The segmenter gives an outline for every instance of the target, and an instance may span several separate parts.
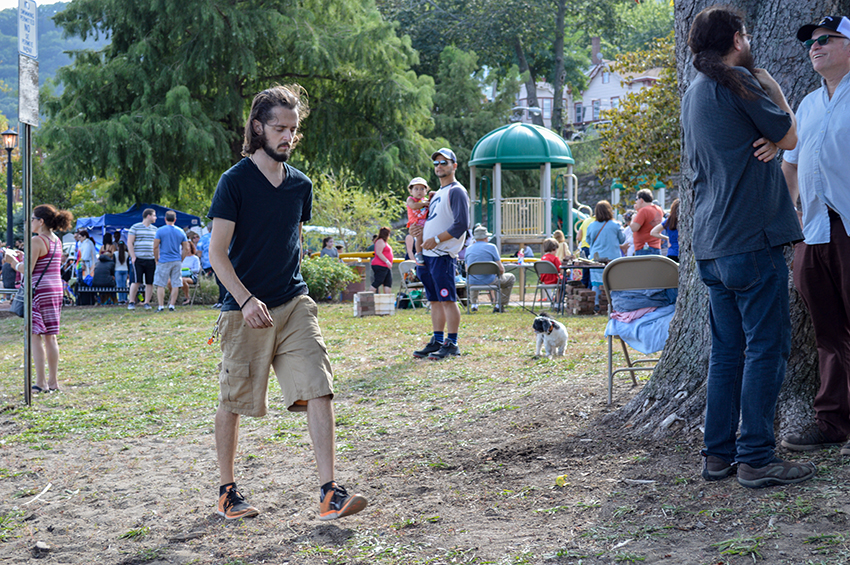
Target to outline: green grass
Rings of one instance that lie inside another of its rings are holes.
[[[18,425],[0,440],[5,445],[25,443],[35,449],[47,449],[72,436],[94,441],[152,436],[177,437],[208,430],[217,405],[219,346],[206,344],[219,312],[203,307],[179,308],[177,313],[132,312],[117,308],[72,308],[63,310],[59,377],[63,395],[36,395],[31,408],[22,404],[23,375],[20,321],[16,318],[0,318],[0,389]],[[320,313],[324,336],[329,344],[339,343],[340,350],[329,346],[335,372],[335,387],[339,393],[358,395],[358,403],[381,405],[390,398],[408,403],[411,392],[421,396],[436,423],[516,409],[527,388],[551,377],[552,364],[532,359],[533,347],[528,314],[515,308],[500,316],[462,316],[461,347],[471,363],[446,365],[436,374],[411,359],[410,352],[426,341],[430,325],[427,311],[400,311],[395,316],[354,318],[347,305],[322,306]],[[581,334],[601,336],[603,318],[565,318],[575,340],[571,359],[576,371],[597,370],[604,359],[585,354],[596,350],[595,343],[582,343]],[[375,435],[392,433],[393,423],[375,421],[369,414],[339,409],[337,422],[342,440],[348,432]],[[306,439],[289,428],[296,425],[288,414],[273,416],[276,431],[268,441],[297,443]],[[453,400],[460,395],[479,400],[475,411],[440,401],[440,397]],[[272,379],[270,399],[280,395],[277,383]],[[441,396],[434,396],[434,384],[444,389]],[[497,385],[503,394],[492,394]],[[252,419],[242,425],[258,425]]]

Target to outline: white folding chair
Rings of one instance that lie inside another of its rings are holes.
[[[495,292],[495,304],[501,304],[501,291],[500,282],[501,270],[498,263],[490,261],[478,262],[467,265],[467,313],[470,313],[471,291],[490,291]],[[493,282],[489,284],[471,284],[470,281],[472,275],[495,275]]]
[[[664,256],[656,255],[647,255],[618,258],[608,263],[603,272],[603,283],[608,299],[608,309],[609,319],[613,309],[612,291],[678,288],[678,264]],[[630,371],[634,386],[637,385],[635,371],[653,371],[660,358],[630,359],[626,344],[620,336],[607,336],[608,354],[608,405],[612,403],[613,378],[616,373]],[[621,343],[626,363],[625,367],[613,369],[613,337],[617,337]],[[639,363],[652,363],[652,367],[634,367]]]

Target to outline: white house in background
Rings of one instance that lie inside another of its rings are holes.
[[[587,88],[583,92],[576,94],[565,87],[561,93],[564,111],[564,133],[570,130],[583,130],[588,124],[601,120],[601,111],[617,108],[626,95],[636,92],[653,84],[658,78],[662,69],[657,67],[640,74],[621,75],[611,70],[612,61],[603,60],[598,52],[599,46],[598,38],[593,38],[592,49],[592,60],[599,61],[587,70],[588,82]],[[541,110],[545,127],[551,127],[552,111],[555,99],[553,86],[545,81],[536,83],[538,104]],[[517,97],[517,107],[529,107],[526,87],[523,83]],[[528,111],[521,111],[521,122],[532,123]]]

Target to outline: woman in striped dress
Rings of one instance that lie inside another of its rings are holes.
[[[37,285],[33,292],[32,311],[33,355],[36,372],[36,382],[32,387],[33,393],[53,391],[58,391],[58,367],[59,357],[58,336],[63,293],[62,281],[60,273],[61,267],[62,243],[60,238],[54,234],[54,230],[69,231],[74,218],[69,211],[59,211],[51,205],[40,205],[33,210],[31,222],[33,236],[31,246],[31,258],[29,262],[29,280],[31,285]],[[7,254],[5,258],[19,273],[24,271],[24,263]],[[47,380],[45,380],[45,360],[47,367]]]

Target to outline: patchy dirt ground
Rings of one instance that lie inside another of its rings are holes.
[[[699,437],[672,439],[662,443],[631,439],[619,431],[601,427],[596,420],[607,412],[602,342],[590,338],[559,360],[533,359],[524,321],[505,315],[498,323],[514,330],[491,329],[491,317],[464,318],[463,356],[441,364],[410,360],[408,350],[420,344],[424,314],[395,319],[387,332],[369,335],[365,321],[339,316],[323,322],[337,377],[339,479],[348,489],[368,496],[371,505],[357,516],[329,523],[317,521],[317,481],[304,418],[278,411],[243,428],[237,471],[244,495],[262,511],[258,518],[227,524],[213,512],[218,478],[210,414],[197,414],[202,431],[171,439],[150,436],[118,441],[87,441],[71,435],[48,450],[0,443],[0,513],[8,523],[14,515],[24,521],[0,547],[0,563],[142,564],[375,563],[555,563],[783,564],[850,563],[848,528],[850,469],[835,450],[814,454],[820,476],[800,485],[751,491],[730,480],[708,484],[699,477]],[[570,320],[572,340],[598,333],[602,324]],[[21,425],[13,410],[0,414],[0,434],[7,435]],[[615,400],[622,406],[634,392],[624,380],[617,385]],[[86,389],[69,385],[59,402],[70,403]]]

